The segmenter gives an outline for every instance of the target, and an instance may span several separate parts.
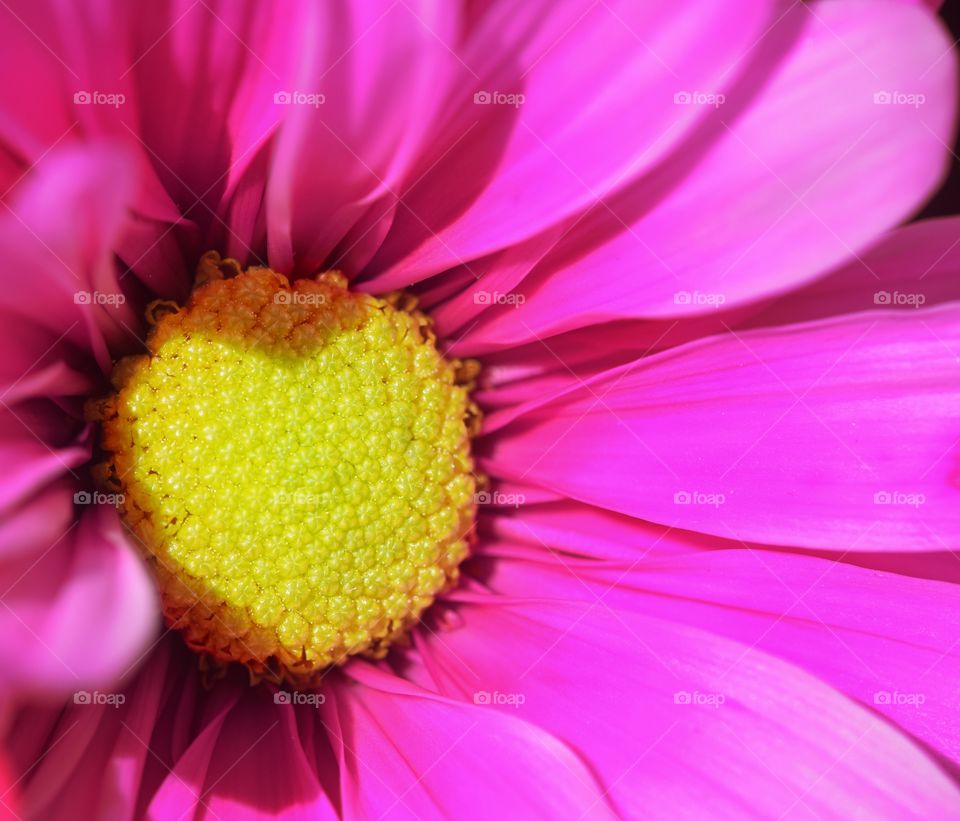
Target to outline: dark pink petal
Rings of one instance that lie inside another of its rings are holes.
[[[311,22],[306,2],[284,0],[268,8],[256,2],[162,0],[136,12],[127,3],[107,0],[85,14],[56,2],[16,2],[0,10],[0,27],[6,44],[4,74],[30,76],[29,90],[21,84],[6,84],[0,95],[0,142],[19,162],[8,173],[14,180],[56,145],[106,137],[124,144],[131,161],[135,197],[132,205],[147,231],[124,242],[124,260],[148,282],[155,285],[158,277],[152,257],[172,231],[187,248],[187,257],[214,245],[245,259],[258,260],[253,228],[236,212],[231,201],[237,191],[251,188],[246,176],[290,107],[278,105],[274,95],[292,90],[305,56],[316,48],[317,30]],[[260,207],[265,181],[262,165],[257,171],[256,210]]]
[[[135,680],[121,690],[97,690],[101,702],[73,698],[66,707],[29,706],[17,712],[6,741],[23,779],[25,803],[32,817],[69,817],[71,807],[85,806],[92,817],[124,819],[156,818],[261,818],[308,819],[337,817],[321,784],[320,766],[334,766],[322,749],[324,733],[315,706],[301,709],[276,702],[270,687],[253,688],[234,670],[212,689],[202,684],[197,657],[186,650],[178,637],[169,636],[158,643]],[[334,771],[322,775],[335,780]]]
[[[808,4],[806,33],[742,116],[724,122],[723,137],[661,200],[650,184],[641,184],[582,221],[564,244],[516,289],[525,304],[493,307],[462,347],[469,354],[526,342],[590,324],[631,317],[656,318],[715,313],[719,304],[731,307],[776,294],[810,280],[854,254],[915,209],[938,183],[948,158],[955,111],[956,62],[945,32],[929,12],[901,3],[830,2]],[[596,236],[611,235],[610,241],[596,248]]]
[[[323,790],[298,738],[297,714],[289,705],[274,704],[270,691],[264,689],[234,692],[234,704],[195,738],[169,774],[150,803],[150,813],[162,818],[174,817],[249,819],[272,818],[303,821],[338,817],[329,799]]]
[[[376,211],[367,230],[376,232],[382,220],[392,220],[392,208],[383,206],[395,200],[394,190],[422,154],[425,141],[434,138],[441,107],[457,58],[459,15],[456,4],[419,0],[409,3],[369,0],[340,7],[308,6],[297,37],[303,61],[293,79],[294,86],[284,91],[316,96],[316,100],[276,106],[284,122],[273,151],[265,200],[270,264],[279,270],[313,273],[348,235],[354,225]]]
[[[356,661],[347,670],[356,681],[336,688],[326,711],[328,727],[340,762],[341,794],[344,816],[354,818],[447,818],[532,817],[536,815],[612,818],[602,791],[577,754],[547,732],[516,716],[437,696],[406,681]]]
[[[574,498],[659,523],[736,539],[839,550],[946,550],[960,546],[960,423],[956,412],[960,379],[960,307],[952,305],[911,312],[878,312],[808,324],[731,334],[687,345],[600,375],[586,383],[572,381],[567,391],[503,413],[509,424],[492,435],[484,468],[498,476],[538,484]],[[496,414],[488,421],[493,431],[500,425]]]
[[[66,420],[62,411],[51,403],[31,403],[23,405],[0,407],[0,461],[7,467],[0,480],[0,511],[7,513],[46,489],[53,483],[63,479],[79,482],[78,468],[90,460],[90,443],[75,437],[76,425]]]
[[[882,720],[800,669],[760,651],[689,626],[597,604],[460,595],[463,626],[438,635],[417,634],[431,672],[442,693],[484,705],[484,709],[541,726],[576,749],[596,772],[617,810],[629,814],[639,807],[650,817],[777,817],[797,813],[846,816],[856,812],[887,817],[914,813],[951,812],[960,798],[955,786],[915,744]]]
[[[133,820],[142,804],[141,791],[157,771],[166,774],[168,770],[160,757],[165,751],[161,744],[151,751],[154,730],[170,700],[172,685],[177,687],[175,699],[181,715],[188,713],[190,686],[183,687],[183,677],[169,663],[169,644],[159,645],[134,682],[122,690],[110,689],[96,692],[114,699],[111,704],[83,698],[91,691],[80,691],[78,698],[70,697],[66,704],[32,705],[19,711],[8,729],[6,743],[20,773],[24,804],[29,817],[68,817],[76,806],[84,806],[91,816]]]

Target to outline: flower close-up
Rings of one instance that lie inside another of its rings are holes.
[[[960,253],[957,22],[934,0],[514,0],[159,0],[155,3],[0,0],[0,419],[0,819],[792,818],[960,818]]]

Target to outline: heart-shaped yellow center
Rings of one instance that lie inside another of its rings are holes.
[[[106,479],[122,494],[121,515],[155,569],[168,622],[183,631],[189,645],[222,661],[241,661],[255,673],[306,684],[317,671],[354,653],[381,654],[457,576],[458,566],[468,553],[476,486],[469,444],[477,413],[469,398],[471,369],[438,353],[428,319],[418,312],[398,309],[398,303],[348,291],[344,277],[331,273],[290,284],[285,277],[266,268],[241,269],[211,253],[201,261],[198,284],[185,308],[166,303],[152,305],[153,328],[147,340],[149,355],[119,361],[113,374],[117,393],[97,405],[107,453]]]

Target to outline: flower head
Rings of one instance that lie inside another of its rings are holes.
[[[584,817],[717,815],[951,815],[958,806],[954,551],[960,531],[958,219],[900,227],[940,182],[955,121],[955,50],[930,8],[907,0],[659,2],[217,2],[132,4],[111,0],[81,13],[60,4],[13,2],[0,10],[6,82],[0,90],[0,334],[0,452],[9,470],[0,488],[0,694],[5,736],[0,803],[26,817],[246,817]]]

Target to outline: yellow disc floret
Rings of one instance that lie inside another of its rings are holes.
[[[355,653],[380,654],[413,624],[438,593],[453,583],[466,554],[474,517],[475,480],[469,442],[477,416],[469,396],[471,369],[438,353],[428,318],[393,301],[347,291],[345,278],[335,272],[293,282],[268,268],[241,269],[211,252],[202,259],[196,288],[184,308],[166,302],[152,305],[148,355],[120,360],[113,375],[116,394],[96,405],[108,458],[106,477],[122,495],[121,515],[155,569],[168,622],[183,631],[189,645],[222,661],[242,661],[254,673],[306,683],[318,671]]]

